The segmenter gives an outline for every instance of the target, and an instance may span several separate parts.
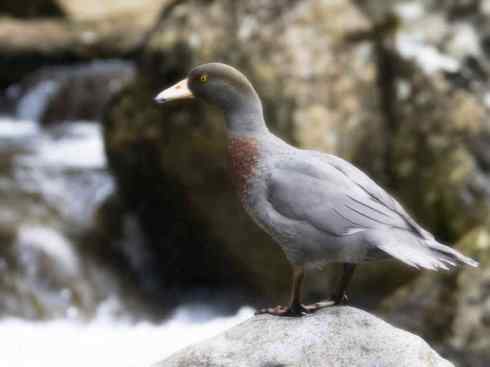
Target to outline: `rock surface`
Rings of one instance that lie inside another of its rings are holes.
[[[336,307],[322,310],[312,315],[301,318],[280,318],[264,315],[253,318],[207,341],[188,347],[153,367],[211,366],[216,367],[224,366],[251,367],[293,366],[298,367],[316,366],[389,367],[449,367],[453,365],[442,358],[423,340],[419,337],[397,328],[363,311],[349,307]]]

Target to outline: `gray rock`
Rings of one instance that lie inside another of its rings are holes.
[[[302,366],[367,366],[372,367],[401,366],[453,366],[450,362],[442,358],[423,340],[417,336],[396,328],[381,320],[363,311],[350,307],[332,307],[320,311],[313,315],[301,318],[279,318],[267,315],[255,317],[235,327],[216,337],[196,345],[190,346],[153,367],[209,366],[257,367]]]

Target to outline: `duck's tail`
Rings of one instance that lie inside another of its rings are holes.
[[[449,268],[464,264],[474,267],[479,267],[478,262],[462,254],[458,251],[440,243],[431,237],[422,238],[410,232],[401,230],[392,230],[381,233],[377,231],[373,231],[367,235],[368,241],[381,250],[403,262],[415,268],[423,268],[436,271],[441,269],[445,270],[449,270]]]
[[[433,239],[431,240],[425,240],[425,243],[435,255],[439,257],[448,263],[451,262],[454,267],[461,264],[465,264],[474,267],[478,267],[479,263],[471,258],[464,255],[458,251],[448,246],[442,244]]]

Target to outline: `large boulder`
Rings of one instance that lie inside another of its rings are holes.
[[[250,367],[283,366],[295,366],[299,367],[314,366],[323,367],[349,366],[358,367],[365,366],[390,367],[449,367],[453,365],[438,355],[425,341],[415,335],[394,327],[368,313],[349,307],[334,307],[322,310],[310,316],[299,318],[279,318],[271,316],[259,316],[249,320],[207,341],[188,347],[165,360],[154,365],[154,367],[205,366],[219,367],[223,366]]]

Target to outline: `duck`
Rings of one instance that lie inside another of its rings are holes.
[[[276,316],[304,316],[326,306],[341,305],[348,302],[347,289],[357,266],[368,262],[395,259],[417,269],[444,270],[461,265],[477,267],[479,263],[439,241],[411,217],[398,201],[361,170],[349,162],[337,156],[318,151],[297,148],[282,140],[268,129],[261,100],[252,84],[243,73],[231,66],[215,62],[200,65],[192,69],[184,79],[162,91],[155,97],[156,103],[168,103],[175,100],[194,98],[216,107],[223,112],[227,135],[227,153],[230,173],[241,204],[256,224],[270,236],[284,252],[292,269],[292,281],[289,303],[284,306],[270,307],[258,310],[258,314],[270,314]],[[308,305],[302,303],[302,292],[305,270],[319,268],[332,263],[342,263],[342,275],[331,299]]]

